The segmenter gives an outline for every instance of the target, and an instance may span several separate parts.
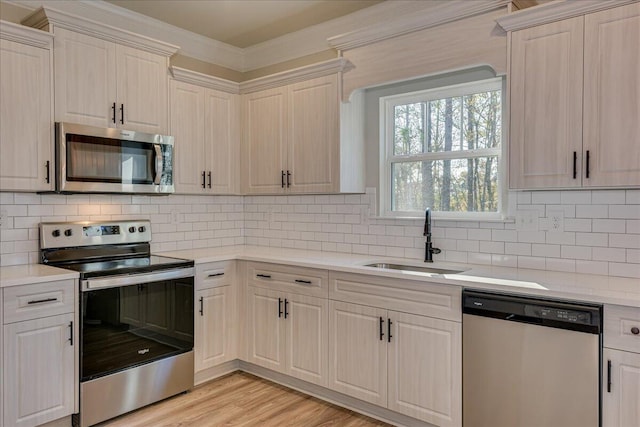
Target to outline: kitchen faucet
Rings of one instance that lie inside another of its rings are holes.
[[[433,254],[437,254],[441,253],[441,249],[432,247],[431,222],[431,215],[430,208],[426,208],[425,215],[424,233],[422,234],[426,237],[425,246],[425,257],[424,262],[433,262]]]

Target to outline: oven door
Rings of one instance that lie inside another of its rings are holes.
[[[193,268],[155,274],[157,280],[153,280],[154,274],[121,276],[122,283],[118,286],[117,278],[82,280],[81,323],[81,382],[92,380],[130,368],[191,351],[193,347],[194,317],[194,289]],[[191,276],[179,277],[174,276],[184,276],[186,272],[190,272]],[[138,277],[137,283],[130,283]]]
[[[66,123],[56,123],[57,190],[61,192],[105,192],[128,193],[170,193],[174,191],[173,180],[173,137],[136,132],[109,128],[105,129]]]

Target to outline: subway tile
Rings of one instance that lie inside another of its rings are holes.
[[[491,240],[491,230],[485,229],[481,229],[477,228],[479,229],[469,229],[467,232],[467,238],[471,240]]]
[[[475,240],[457,240],[457,251],[474,252],[479,252],[479,241]]]
[[[506,267],[517,267],[517,256],[513,255],[508,255],[492,254],[492,265]]]
[[[547,231],[546,234],[546,243],[551,244],[556,244],[575,245],[575,232],[555,232]]]
[[[609,233],[624,233],[626,228],[626,224],[624,220],[614,219],[592,219],[592,232]]]
[[[636,278],[640,279],[640,264],[630,264],[611,262],[609,265],[609,275],[613,276],[617,276],[631,278]]]
[[[469,252],[467,255],[467,262],[472,264],[491,265],[492,255],[487,253],[479,253]]]
[[[530,243],[505,243],[505,254],[515,255],[530,256],[532,249]]]
[[[608,205],[600,204],[592,204],[586,205],[580,204],[575,206],[576,210],[575,214],[576,218],[608,218],[609,212]]]
[[[625,190],[593,190],[592,193],[592,204],[625,204],[626,195]]]
[[[545,231],[517,231],[517,238],[518,242],[527,243],[545,243]]]
[[[626,204],[640,204],[640,189],[629,189],[631,190],[626,190],[626,196],[625,198]]]
[[[505,242],[484,241],[480,241],[479,246],[479,251],[482,253],[503,254],[505,250]]]
[[[609,247],[629,248],[636,249],[640,248],[640,235],[632,234],[609,234]]]
[[[609,218],[632,219],[640,219],[640,205],[609,205]]]
[[[588,274],[607,275],[609,274],[609,263],[607,262],[588,260],[590,261],[580,260],[576,260],[576,273]]]
[[[617,248],[594,248],[592,251],[592,259],[599,261],[608,261],[612,262],[619,261],[625,259],[626,255],[625,249]]]
[[[557,258],[559,258],[561,253],[561,245],[543,244],[532,244],[532,254],[534,257]]]
[[[561,247],[561,258],[573,259],[588,260],[592,259],[592,247],[577,246],[563,245]]]
[[[517,240],[517,231],[513,230],[492,230],[492,239],[493,241],[516,242]]]
[[[14,204],[37,205],[41,205],[41,196],[36,194],[28,193],[14,193]]]
[[[546,266],[545,258],[543,257],[517,256],[517,268],[524,268],[540,270],[545,270]]]
[[[445,235],[446,239],[455,239],[462,240],[467,239],[467,230],[465,229],[453,228],[446,228],[445,231]]]
[[[576,233],[576,245],[580,246],[603,247],[609,247],[609,235],[605,233]]]
[[[561,191],[561,204],[592,204],[592,196],[591,191],[567,190],[569,191]]]
[[[561,191],[537,191],[532,193],[532,204],[561,204]]]
[[[545,262],[547,270],[553,271],[570,272],[576,272],[576,261],[572,259],[547,258],[546,258]]]
[[[590,219],[586,219],[564,218],[564,230],[568,232],[592,232],[592,221],[597,221]]]
[[[640,264],[640,250],[636,249],[627,249],[626,252],[626,262],[629,263],[633,263]]]

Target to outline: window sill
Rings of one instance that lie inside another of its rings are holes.
[[[443,216],[432,213],[432,220],[437,221],[467,222],[477,222],[500,223],[515,223],[515,218],[513,217],[500,218],[494,217],[483,218],[473,217],[461,217]],[[420,216],[370,216],[369,219],[378,220],[402,220],[412,221],[425,219],[424,215]]]

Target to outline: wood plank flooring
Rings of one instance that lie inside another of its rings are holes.
[[[171,398],[101,424],[100,427],[209,427],[217,426],[274,427],[288,426],[295,427],[328,427],[332,426],[349,427],[386,427],[390,425],[322,401],[315,398],[243,372],[236,372],[196,387],[188,393]]]

